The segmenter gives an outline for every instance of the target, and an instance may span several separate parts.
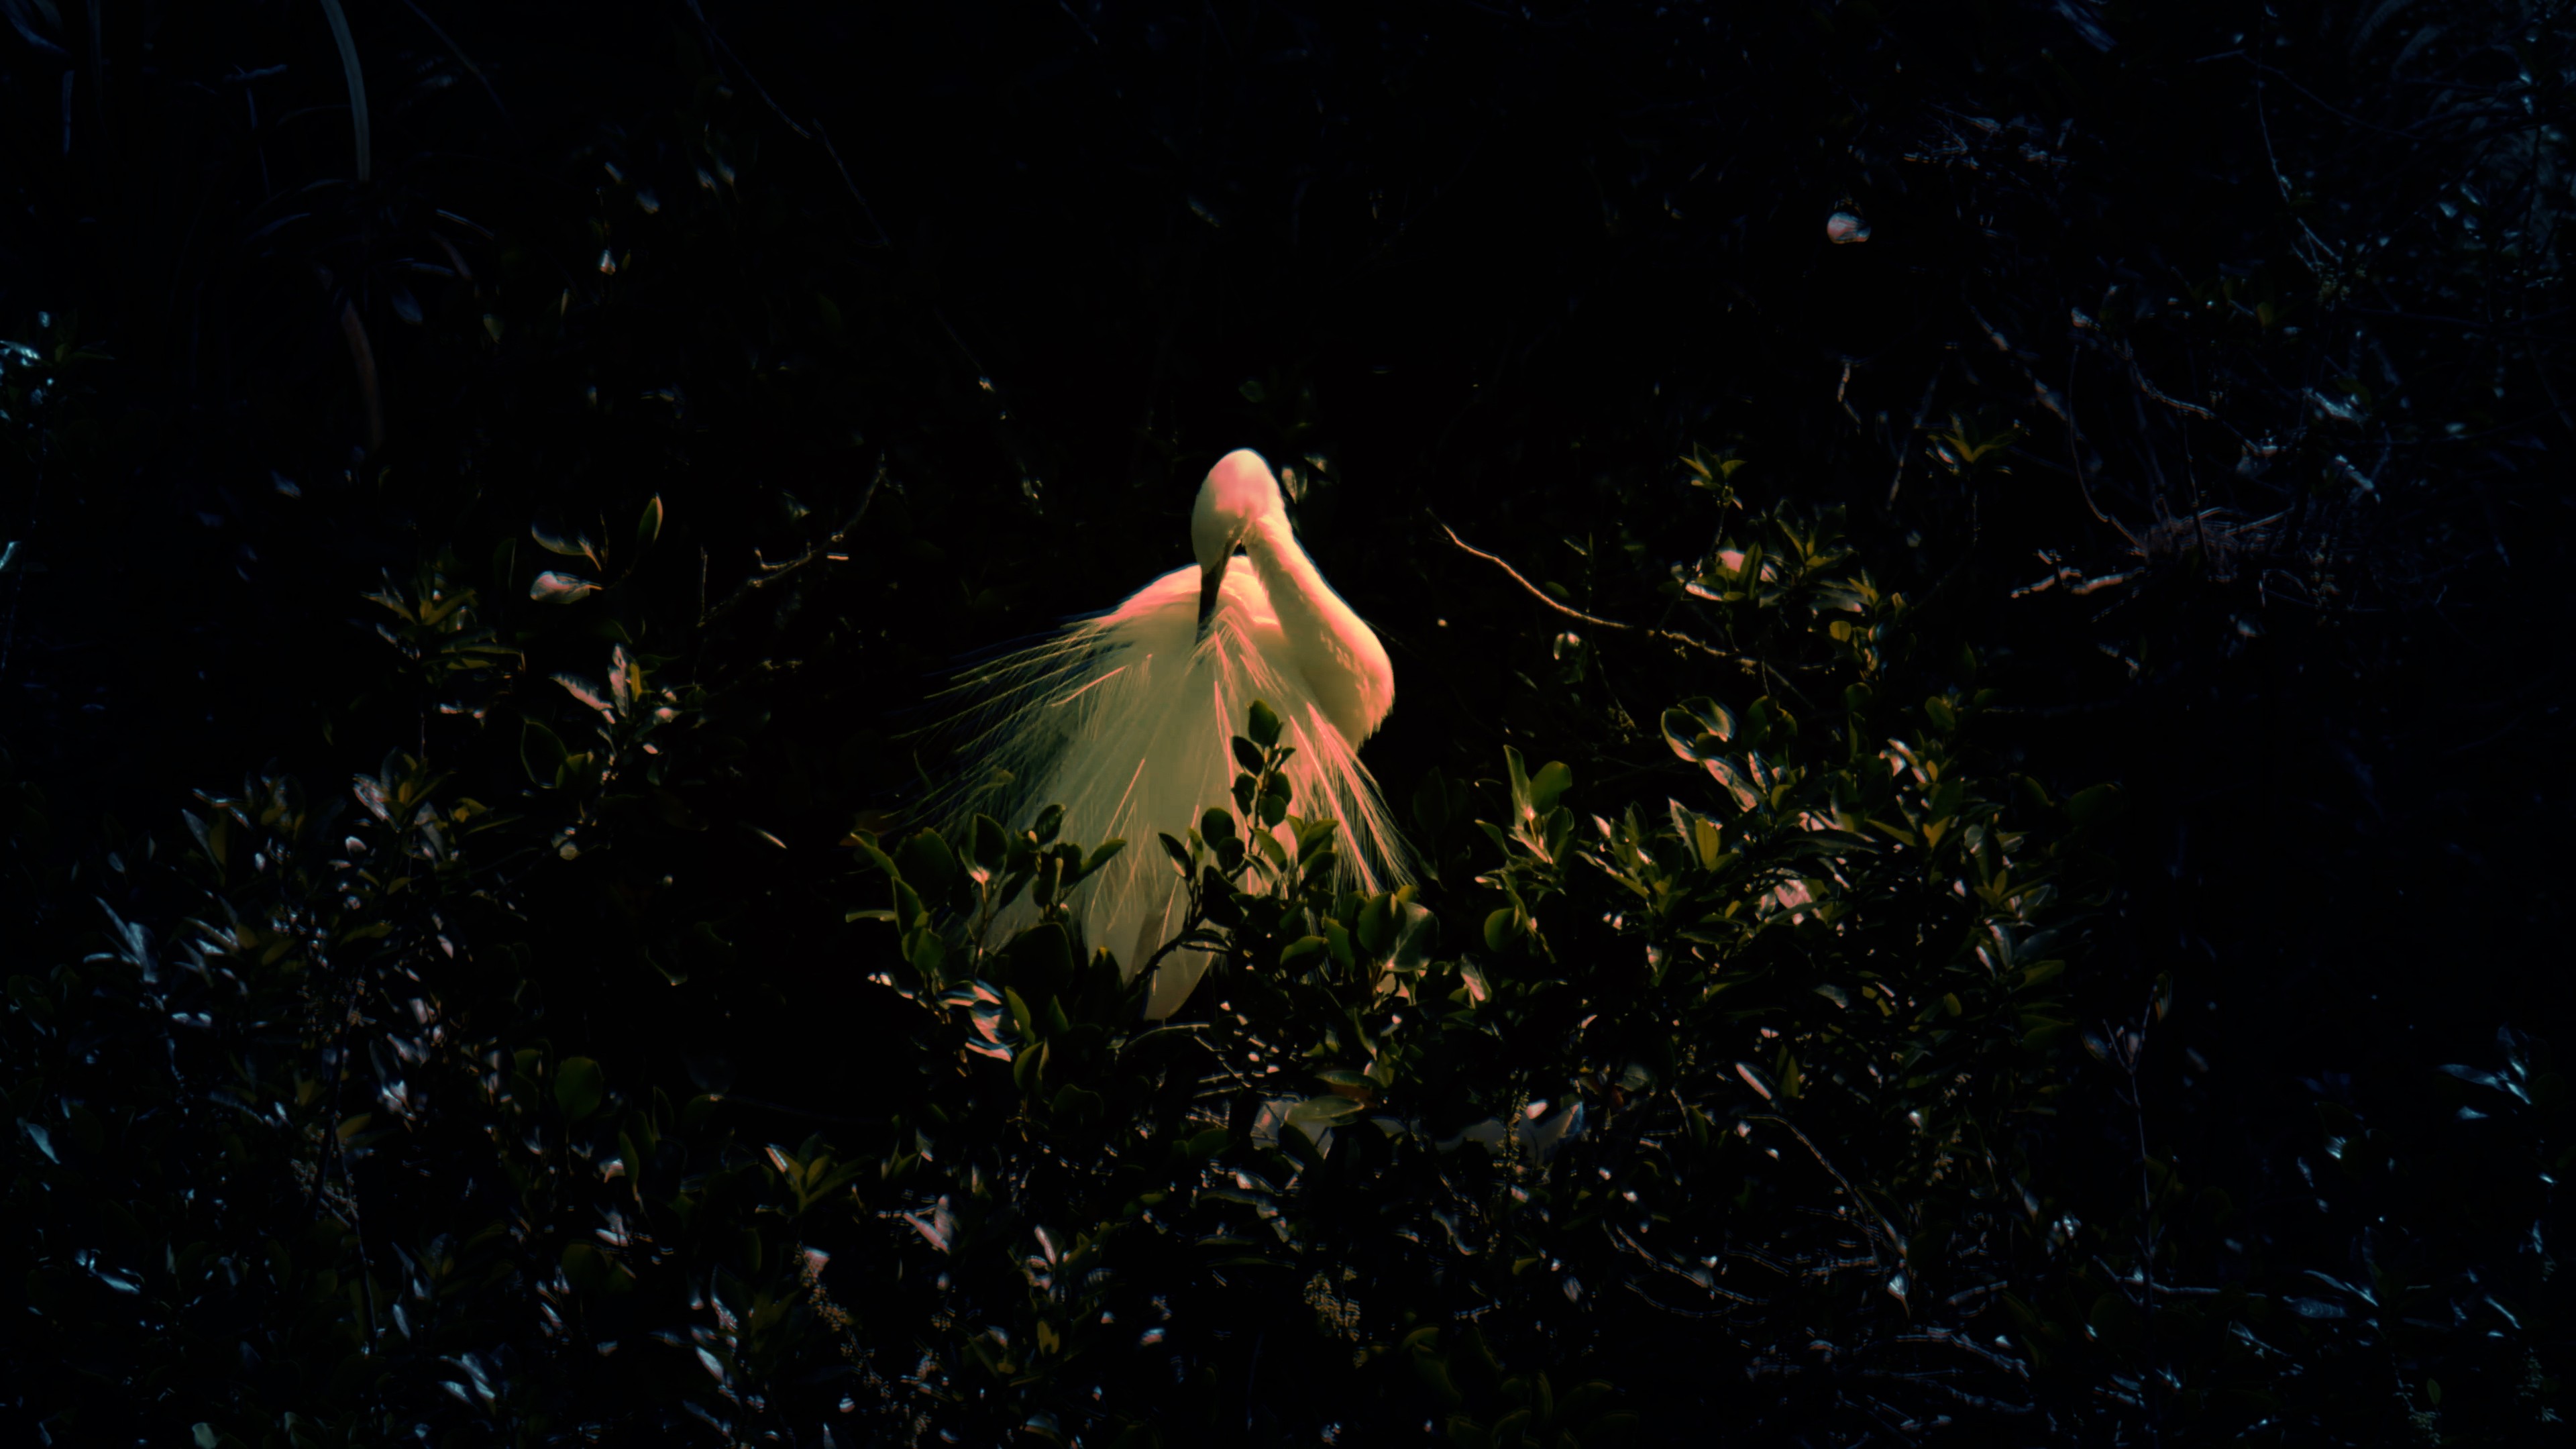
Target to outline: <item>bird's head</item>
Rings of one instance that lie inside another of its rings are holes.
[[[1205,478],[1192,511],[1192,537],[1195,556],[1202,570],[1199,627],[1203,636],[1215,610],[1224,574],[1231,557],[1257,523],[1268,516],[1284,514],[1285,506],[1278,483],[1263,458],[1251,449],[1239,449],[1220,459]]]

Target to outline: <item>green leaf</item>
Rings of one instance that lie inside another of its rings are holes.
[[[1264,752],[1277,745],[1283,726],[1281,718],[1266,702],[1256,699],[1249,706],[1247,728],[1252,742]]]
[[[1285,1116],[1291,1125],[1331,1126],[1359,1115],[1363,1109],[1356,1101],[1337,1095],[1324,1095],[1305,1099],[1291,1107]]]
[[[1703,767],[1714,780],[1727,790],[1740,809],[1749,812],[1756,810],[1763,802],[1763,794],[1739,765],[1721,756],[1713,756],[1702,761]]]
[[[948,963],[948,941],[940,941],[940,933],[926,926],[919,926],[904,934],[904,959],[927,983],[945,980],[939,969]]]
[[[1307,935],[1291,943],[1282,950],[1279,964],[1283,970],[1294,969],[1302,963],[1318,965],[1322,962],[1308,962],[1307,958],[1322,955],[1329,959],[1330,943],[1325,937],[1318,935]]]
[[[647,502],[639,516],[636,527],[636,535],[639,545],[649,545],[657,540],[664,522],[665,512],[661,498],[657,494]]]
[[[1437,918],[1428,908],[1412,901],[1399,898],[1396,909],[1399,918],[1390,963],[1397,971],[1411,971],[1419,968],[1431,953],[1438,935]]]
[[[2066,799],[2065,808],[2070,819],[2080,826],[2116,818],[2124,810],[2125,802],[2117,785],[2105,783],[2079,790]]]
[[[998,821],[987,815],[979,814],[974,817],[969,829],[964,853],[970,878],[979,886],[986,884],[1003,871],[1008,861],[1010,843],[1007,833]]]
[[[604,1073],[596,1061],[585,1057],[573,1057],[561,1062],[555,1071],[554,1096],[569,1119],[577,1121],[587,1118],[598,1109],[605,1095]]]
[[[569,757],[569,752],[552,730],[534,718],[524,718],[520,751],[523,767],[531,780],[541,786],[551,784]]]
[[[1328,944],[1334,965],[1345,971],[1353,970],[1357,964],[1349,930],[1338,921],[1328,918],[1322,923],[1324,938]]]
[[[2129,1349],[2139,1338],[2141,1318],[2138,1308],[2125,1294],[2115,1290],[2097,1296],[2087,1315],[2087,1325],[2094,1335],[2116,1351]]]
[[[1073,977],[1073,962],[1070,939],[1062,926],[1048,921],[1020,932],[1004,949],[1002,979],[1032,999],[1043,1000],[1060,992]]]
[[[901,842],[892,855],[901,879],[927,898],[942,898],[961,881],[962,874],[955,856],[945,841],[934,832],[923,830]]]
[[[894,920],[906,931],[918,931],[927,924],[930,908],[922,904],[922,893],[904,883],[904,877],[894,877]],[[711,942],[717,937],[713,927],[702,919],[697,928]]]
[[[1068,1084],[1059,1089],[1049,1107],[1054,1116],[1071,1121],[1082,1121],[1097,1117],[1105,1105],[1105,1099],[1098,1093],[1077,1085]]]
[[[2018,1022],[2023,1032],[2025,1044],[2034,1049],[2042,1049],[2069,1030],[2072,1023],[2038,1014],[2025,1012],[2019,1016]]]
[[[1690,821],[1691,841],[1695,855],[1704,870],[1715,870],[1730,854],[1723,849],[1722,831],[1715,821],[1694,814]]]
[[[1554,809],[1559,798],[1574,783],[1571,768],[1560,761],[1550,761],[1528,783],[1527,807],[1533,816],[1544,816]]]
[[[1901,844],[1911,847],[1919,847],[1922,839],[1914,832],[1881,819],[1872,818],[1868,823],[1872,827]]]
[[[1204,909],[1211,923],[1229,930],[1241,923],[1243,913],[1234,891],[1214,865],[1203,868],[1200,877],[1200,894]],[[1240,846],[1233,846],[1234,851],[1239,862]]]
[[[1415,822],[1427,836],[1437,837],[1464,812],[1470,797],[1470,788],[1464,783],[1452,784],[1436,766],[1426,772],[1416,789],[1411,808]]]
[[[1384,893],[1368,897],[1363,903],[1357,921],[1357,937],[1360,947],[1373,959],[1383,959],[1394,944],[1395,930],[1392,898]]]
[[[1796,720],[1776,698],[1767,695],[1755,700],[1748,706],[1741,724],[1741,743],[1751,749],[1776,748],[1797,734]]]
[[[1445,1406],[1456,1407],[1464,1402],[1464,1396],[1455,1385],[1445,1358],[1433,1352],[1417,1348],[1412,1360],[1418,1376],[1434,1396]]]
[[[1237,838],[1234,817],[1220,807],[1210,807],[1202,815],[1199,825],[1201,837],[1213,848]]]
[[[853,851],[865,865],[872,866],[887,875],[891,881],[898,885],[903,884],[903,874],[892,858],[882,851],[865,836],[857,837]]]
[[[576,1240],[564,1247],[560,1260],[566,1279],[578,1290],[591,1293],[618,1293],[631,1289],[637,1282],[632,1272],[590,1243]]]
[[[548,603],[573,603],[602,590],[601,585],[574,575],[549,569],[535,577],[530,586],[529,596],[532,601]]]

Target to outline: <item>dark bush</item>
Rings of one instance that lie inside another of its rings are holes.
[[[2565,1021],[2566,651],[2552,622],[2567,569],[2569,31],[2564,5],[1688,5],[920,8],[901,17],[731,7],[0,5],[0,769],[9,1143],[0,1421],[34,1442],[2073,1443],[2555,1443],[2567,1370]],[[1189,488],[1235,445],[1291,469],[1302,536],[1388,642],[1404,689],[1369,757],[1425,865],[1404,892],[1340,893],[1255,711],[1235,796],[1158,840],[1064,841],[1052,816],[921,830],[920,800],[948,771],[930,695],[968,655],[1115,599],[1180,558]],[[1081,929],[1082,877],[1113,847],[1174,861],[1217,966],[1180,1019],[1157,1027]],[[1013,892],[1045,910],[1008,939],[975,923]]]

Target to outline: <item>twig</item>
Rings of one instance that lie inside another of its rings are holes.
[[[741,583],[728,598],[709,610],[703,608],[703,560],[702,565],[702,612],[699,622],[700,629],[716,621],[746,600],[752,593],[779,581],[809,564],[843,547],[849,534],[860,523],[887,475],[881,458],[875,476],[852,514],[827,537],[793,559],[776,565],[762,564],[760,574]]]
[[[1890,1247],[1902,1258],[1901,1246],[1905,1240],[1894,1224],[1821,1151],[1807,1135],[1785,1117],[1774,1114],[1749,1115],[1746,1120],[1776,1125],[1787,1131],[1805,1147],[1814,1159],[1843,1189],[1854,1205],[1855,1213],[1867,1212],[1878,1221],[1874,1224],[1864,1220],[1859,1223],[1865,1233],[1874,1226]],[[1871,1245],[1874,1259],[1879,1256],[1878,1244],[1874,1236]]]
[[[1202,930],[1205,917],[1193,909],[1183,931],[1165,942],[1148,958],[1137,974],[1146,975],[1158,968],[1163,960],[1177,950],[1188,949],[1211,955],[1220,954],[1231,946],[1226,937]]]
[[[2080,427],[2075,418],[2075,391],[2081,354],[2082,342],[2080,337],[2071,343],[2066,385],[2063,394],[2070,460],[2081,498],[2089,512],[2099,521],[2106,523],[2113,522],[2091,495],[2083,459]]]
[[[2557,421],[2572,435],[2576,435],[2576,417],[2572,417],[2566,403],[2560,396],[2550,377],[2548,368],[2537,347],[2526,342],[2526,352],[2532,362],[2535,376],[2553,407]]]
[[[1553,598],[1534,585],[1505,559],[1470,545],[1436,515],[1428,515],[1456,547],[1469,554],[1494,564],[1538,601],[1560,614],[1600,628],[1638,633],[1696,650],[1705,655],[1733,663],[1748,673],[1757,673],[1762,669],[1759,661],[1718,648],[1694,637],[1674,631],[1613,620],[1576,609]]]
[[[2348,124],[2398,140],[2421,144],[2427,139],[2413,130],[2397,130],[2362,119],[2333,106],[2296,81],[2285,71],[2240,52],[2236,52],[2255,70],[2270,75],[2328,114]],[[2426,125],[2449,120],[2463,112],[2453,112],[2416,123]],[[2474,113],[2479,117],[2510,113],[2489,111]]]
[[[482,87],[503,119],[515,127],[515,123],[488,77],[447,33],[413,0],[404,0],[405,5],[415,16],[455,57]]]
[[[778,102],[707,18],[698,0],[687,0],[687,7],[708,39],[737,67],[768,107],[787,128],[800,139],[816,142],[825,150],[870,227],[878,234],[875,242],[863,244],[877,251],[891,247],[891,238],[877,218],[818,118],[800,125]]]
[[[2207,408],[2176,399],[2166,394],[2145,378],[2143,372],[2131,359],[2132,378],[2148,397],[2170,408],[2216,422],[2216,414]]]
[[[1897,465],[1887,498],[1888,506],[1893,507],[1905,475],[1906,465],[1911,456],[1914,437],[1922,431],[1924,422],[1940,382],[1951,361],[1946,357],[1935,369],[1913,414],[1909,431],[1905,442],[1899,445]]]
[[[2527,327],[2509,326],[2446,315],[2367,307],[2346,303],[2342,309],[2355,314],[2416,323],[2444,325],[2495,336],[2529,340],[2553,341],[2562,340],[2564,335],[2554,330],[2535,331]],[[2523,323],[2537,323],[2557,321],[2576,309],[2561,308],[2517,320]]]
[[[1262,1090],[1259,1083],[1247,1078],[1204,1036],[1195,1036],[1190,1039],[1205,1049],[1216,1061],[1220,1071],[1240,1091],[1258,1096]],[[1202,1078],[1201,1085],[1205,1085],[1214,1078]]]
[[[0,679],[5,679],[9,660],[13,648],[15,627],[27,575],[33,563],[33,545],[39,522],[48,438],[40,430],[35,436],[35,448],[30,470],[26,537],[0,545],[0,573],[8,573],[13,560],[17,565],[15,573],[8,579],[9,595],[5,617],[0,619]],[[17,557],[23,552],[30,556],[23,559]]]

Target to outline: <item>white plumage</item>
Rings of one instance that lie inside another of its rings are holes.
[[[1340,821],[1342,880],[1366,891],[1387,890],[1409,879],[1402,843],[1356,750],[1393,707],[1392,668],[1375,634],[1334,592],[1294,537],[1276,481],[1258,453],[1240,449],[1220,460],[1203,484],[1191,520],[1196,563],[1159,577],[1107,614],[1076,622],[1042,644],[994,660],[960,681],[975,725],[954,809],[984,811],[1019,829],[1049,802],[1064,805],[1063,837],[1088,846],[1116,836],[1129,847],[1073,893],[1089,944],[1110,949],[1131,975],[1182,927],[1181,882],[1155,836],[1182,837],[1209,805],[1230,805],[1231,743],[1256,698],[1269,704],[1284,722],[1280,742],[1297,751],[1286,767],[1296,815]],[[1205,956],[1174,951],[1159,968],[1146,1013],[1158,1019],[1177,1011],[1206,968]],[[996,930],[1023,924],[1031,908],[1024,901]],[[1250,567],[1232,565],[1239,547]]]

